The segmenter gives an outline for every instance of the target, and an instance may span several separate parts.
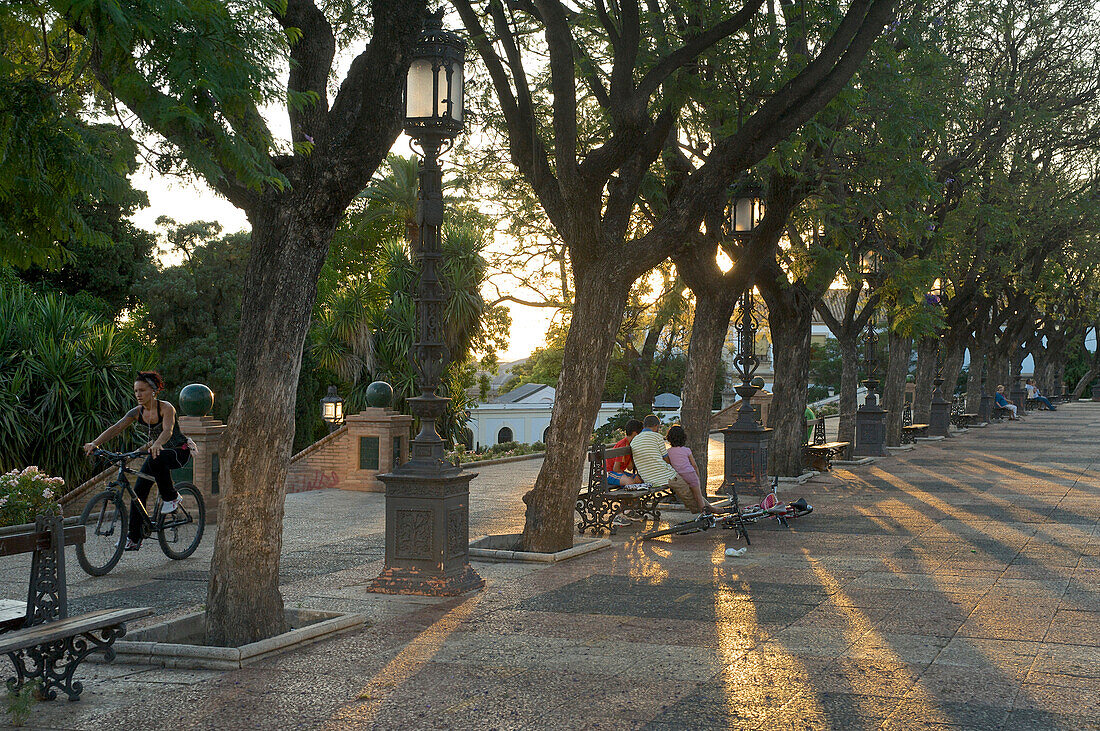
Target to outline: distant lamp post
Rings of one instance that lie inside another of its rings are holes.
[[[863,383],[867,390],[864,404],[856,410],[856,436],[852,454],[860,456],[887,456],[885,422],[887,413],[878,402],[877,388],[880,384],[877,375],[877,308],[872,308],[865,335],[865,363],[867,376]],[[870,295],[882,285],[885,275],[881,250],[881,242],[873,221],[867,221],[862,244],[863,251],[860,256],[860,276],[867,282]]]
[[[336,386],[328,386],[327,395],[320,400],[321,413],[321,417],[328,426],[330,434],[344,424],[344,400],[338,395]]]
[[[743,292],[735,327],[737,337],[738,351],[734,359],[734,367],[741,383],[734,389],[741,398],[736,421],[722,430],[724,437],[724,486],[721,491],[730,494],[736,507],[738,492],[762,496],[769,489],[767,476],[768,446],[772,430],[759,423],[751,402],[753,396],[761,390],[763,382],[755,373],[759,364],[755,349],[759,325],[755,312],[755,299],[751,283]],[[762,219],[763,195],[758,186],[741,185],[732,192],[724,234],[729,237],[747,237],[753,233]],[[748,541],[743,525],[739,527]]]
[[[942,386],[945,381],[943,377],[943,368],[946,355],[943,348],[944,332],[940,332],[937,347],[937,370],[933,383],[934,387],[931,398],[928,433],[933,436],[939,436],[946,437],[950,436],[950,417],[951,401],[945,397],[942,391]],[[936,279],[934,283],[930,294],[934,297],[938,305],[943,306],[946,296],[942,279]]]
[[[450,399],[437,395],[441,377],[450,355],[444,343],[444,309],[447,297],[439,277],[443,258],[440,232],[443,220],[442,174],[438,159],[463,129],[463,66],[465,43],[455,34],[443,28],[441,12],[429,14],[413,52],[407,78],[405,129],[420,157],[417,221],[421,224],[416,258],[421,269],[417,295],[418,330],[414,350],[420,395],[409,399],[410,409],[420,423],[420,431],[410,443],[410,460],[388,473],[377,476],[386,486],[385,566],[371,586],[377,592],[450,596],[484,586],[484,580],[469,566],[469,482],[477,475],[445,460],[444,443],[435,426],[446,412]]]

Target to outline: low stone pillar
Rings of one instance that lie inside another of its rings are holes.
[[[885,420],[888,412],[879,405],[877,395],[872,391],[868,391],[864,405],[858,408],[856,414],[856,433],[853,454],[860,457],[869,456],[887,456],[885,426]]]
[[[987,423],[991,421],[992,415],[993,396],[987,393],[983,390],[981,396],[978,412],[979,417],[979,421]]]
[[[938,373],[934,381],[934,389],[931,401],[928,434],[932,436],[948,437],[950,429],[950,416],[951,402],[945,398],[941,390],[944,379]]]
[[[347,451],[347,462],[346,477],[338,487],[344,489],[377,492],[386,492],[385,484],[377,478],[378,474],[391,472],[409,460],[410,433],[413,417],[401,414],[385,407],[368,407],[359,413],[346,417],[350,447]]]
[[[1012,386],[1010,390],[1010,400],[1017,406],[1018,416],[1025,416],[1026,406],[1027,390],[1017,377],[1016,381]]]
[[[915,403],[916,386],[916,382],[906,382],[904,393],[904,403],[912,405]]]
[[[222,463],[221,452],[224,433],[227,427],[223,422],[208,415],[213,407],[213,392],[203,384],[191,384],[181,389],[179,426],[182,433],[195,442],[197,448],[191,459],[191,480],[202,495],[205,504],[207,524],[216,523],[220,498],[223,469],[228,469]]]

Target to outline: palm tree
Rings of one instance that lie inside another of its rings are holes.
[[[76,306],[68,297],[56,294],[37,295],[19,282],[0,288],[0,471],[35,464],[46,472],[63,477],[71,487],[91,473],[78,446],[92,439],[130,407],[133,373],[152,366],[152,353],[134,334]]]

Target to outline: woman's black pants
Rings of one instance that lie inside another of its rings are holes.
[[[171,471],[184,466],[190,458],[190,451],[184,446],[176,448],[163,448],[156,458],[148,457],[142,465],[140,472],[155,479],[162,501],[174,500],[178,495],[173,485]],[[130,539],[135,542],[140,542],[143,537],[142,532],[143,512],[139,504],[133,503],[131,507],[128,534]],[[148,478],[138,477],[134,486],[136,493],[144,505],[151,490],[152,483]]]

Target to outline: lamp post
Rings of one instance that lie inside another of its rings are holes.
[[[932,436],[948,437],[950,430],[950,415],[951,401],[945,398],[941,388],[944,382],[943,371],[945,356],[943,344],[944,332],[940,332],[937,347],[937,371],[933,382],[934,388],[931,398],[928,433]],[[942,307],[945,297],[943,284],[941,279],[937,279],[934,284],[932,293]]]
[[[463,127],[463,80],[464,42],[455,34],[443,29],[441,12],[429,14],[413,52],[407,79],[405,128],[420,156],[417,220],[421,227],[416,258],[421,268],[416,300],[418,318],[414,360],[421,395],[408,399],[413,416],[419,417],[420,431],[410,443],[410,460],[389,473],[377,475],[386,487],[385,567],[370,587],[377,592],[447,596],[482,587],[485,581],[468,565],[469,482],[477,475],[445,460],[444,443],[435,426],[445,413],[450,399],[436,394],[449,356],[444,340],[445,292],[438,276],[442,262],[440,231],[443,220],[442,174],[438,156],[448,150]]]
[[[329,426],[329,433],[331,433],[344,424],[344,400],[338,395],[336,386],[333,385],[328,387],[327,395],[320,400],[321,418]]]
[[[877,308],[873,308],[868,320],[865,338],[865,362],[867,377],[863,382],[867,390],[864,404],[858,408],[856,415],[856,432],[853,454],[859,456],[887,456],[885,421],[888,412],[879,405],[876,390],[880,383],[877,377]],[[879,250],[880,242],[873,221],[868,221],[864,241],[865,249],[860,258],[860,272],[868,286],[870,295],[883,283],[884,275],[882,257]]]
[[[988,364],[988,355],[983,355],[980,367],[980,398],[978,410],[978,421],[984,423],[989,423],[992,418],[992,410],[993,396],[987,392]],[[994,300],[991,309],[991,321],[996,322],[997,305],[996,300]]]
[[[767,471],[769,438],[772,430],[763,426],[757,419],[751,401],[753,396],[762,389],[762,381],[754,376],[759,364],[755,351],[755,345],[759,324],[755,314],[755,300],[751,283],[742,293],[739,311],[735,324],[738,348],[734,361],[734,367],[741,383],[734,389],[741,398],[736,421],[722,430],[724,438],[724,485],[720,491],[732,495],[735,505],[738,492],[764,496],[768,489]],[[743,183],[732,189],[724,227],[726,236],[745,238],[754,232],[763,217],[763,190],[755,184]]]

